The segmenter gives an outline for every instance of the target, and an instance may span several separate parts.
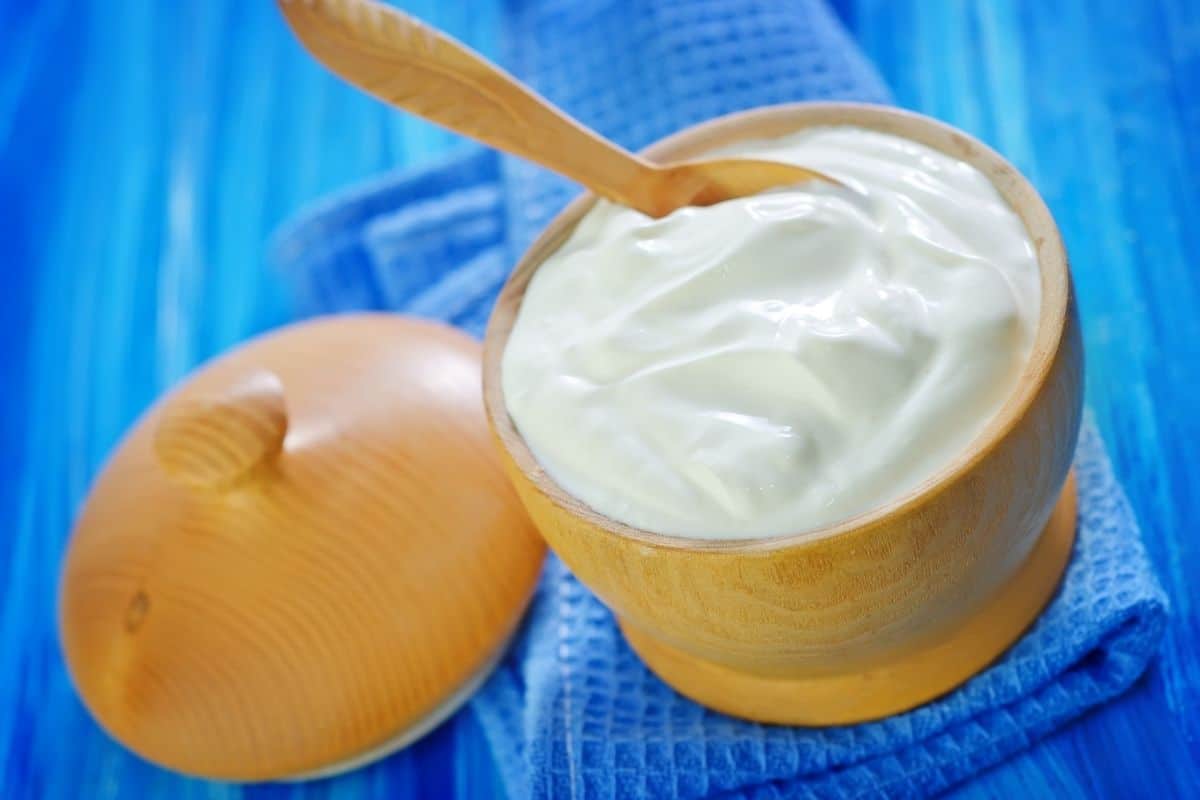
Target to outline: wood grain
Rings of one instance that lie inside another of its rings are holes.
[[[274,460],[281,452],[287,430],[287,416],[282,384],[273,372],[257,371],[236,382],[221,394],[187,401],[179,400],[164,409],[154,435],[154,448],[157,459],[164,472],[173,479],[194,488],[220,490],[234,487]]]
[[[459,690],[479,682],[513,632],[536,583],[544,550],[488,446],[479,385],[479,344],[450,327],[397,316],[338,316],[281,329],[211,363],[146,414],[102,470],[79,518],[65,561],[60,606],[65,659],[84,702],[111,735],[152,761],[182,772],[226,779],[259,780],[322,772],[400,745],[467,698]]]
[[[928,702],[987,666],[994,658],[997,641],[1011,641],[1020,636],[1044,606],[1067,564],[1075,538],[1076,500],[1074,477],[1070,475],[1044,531],[1013,577],[946,636],[934,638],[881,665],[858,671],[808,675],[799,679],[786,675],[760,675],[710,660],[699,659],[630,624],[622,622],[622,631],[632,646],[655,672],[668,678],[680,692],[722,712],[767,721],[778,720],[784,713],[791,724],[824,725],[861,721],[865,716],[882,716],[898,707]]]
[[[1037,546],[1062,490],[1076,443],[1082,407],[1082,350],[1066,257],[1056,225],[1034,188],[998,154],[961,132],[916,114],[873,106],[828,103],[758,109],[701,124],[650,147],[652,158],[692,158],[742,139],[770,138],[811,126],[846,124],[874,129],[916,140],[975,166],[988,177],[1025,223],[1036,249],[1042,276],[1042,306],[1031,354],[1011,397],[960,457],[897,501],[833,526],[770,539],[701,541],[646,532],[611,520],[569,495],[537,463],[506,410],[500,373],[502,355],[530,279],[595,200],[585,195],[558,216],[520,261],[499,298],[484,341],[484,402],[509,474],[542,535],[575,574],[618,615],[633,644],[668,683],[727,712],[777,724],[841,724],[894,714],[953,688],[1009,646],[1049,600],[1065,565],[1066,549],[1057,546],[1051,567],[1021,573],[1031,553],[1051,552]],[[969,644],[976,658],[963,661],[939,656],[939,648]],[[1052,535],[1070,541],[1074,512],[1055,517],[1062,523]],[[867,689],[886,671],[891,691],[883,694]],[[1037,574],[1041,579],[1013,589],[1018,574]]]
[[[348,82],[393,105],[496,148],[537,163],[577,181],[602,196],[659,218],[684,205],[706,205],[764,190],[816,180],[839,183],[824,174],[790,164],[752,159],[717,159],[660,166],[632,154],[582,126],[506,72],[449,37],[395,9],[372,0],[276,0],[296,35],[320,62]]]

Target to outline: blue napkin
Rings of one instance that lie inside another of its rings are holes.
[[[1075,553],[1059,594],[1032,629],[999,662],[950,695],[910,712],[874,723],[821,730],[756,725],[711,712],[674,693],[646,669],[625,645],[609,612],[552,556],[522,632],[498,670],[472,701],[512,798],[788,798],[915,797],[931,795],[1019,751],[1056,728],[1127,689],[1143,671],[1163,634],[1167,604],[1140,542],[1140,534],[1092,423],[1086,421],[1077,456],[1081,515]],[[643,3],[509,0],[509,68],[588,124],[633,149],[691,123],[742,108],[795,100],[829,98],[884,102],[889,98],[879,79],[820,0],[674,0]],[[310,313],[384,307],[446,320],[480,336],[499,288],[523,246],[577,189],[535,167],[472,148],[458,157],[420,172],[389,176],[327,200],[279,232],[273,259],[292,280]]]

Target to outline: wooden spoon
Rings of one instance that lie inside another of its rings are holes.
[[[772,161],[728,158],[657,165],[638,157],[582,126],[509,74],[455,40],[390,7],[371,0],[277,0],[295,34],[315,58],[346,81],[383,100],[454,131],[542,165],[584,185],[597,194],[657,218],[686,205],[706,205],[775,188],[817,180],[842,187],[839,181],[810,169]]]

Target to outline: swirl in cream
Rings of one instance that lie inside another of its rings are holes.
[[[1012,392],[1030,352],[1040,306],[1040,278],[1034,248],[1021,221],[983,174],[968,164],[906,139],[858,128],[813,128],[781,139],[745,144],[729,152],[794,162],[831,174],[857,192],[816,184],[675,212],[659,221],[611,203],[599,202],[532,278],[503,356],[502,379],[508,411],[539,463],[564,489],[607,516],[646,530],[686,537],[721,539],[793,534],[854,516],[900,497],[961,455]]]

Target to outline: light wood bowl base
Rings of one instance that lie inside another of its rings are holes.
[[[871,720],[903,712],[946,693],[972,677],[1007,650],[1035,620],[1056,591],[1070,556],[1075,536],[1077,503],[1075,477],[1071,472],[1038,543],[1014,577],[972,619],[942,641],[883,666],[857,673],[795,679],[767,677],[745,673],[699,658],[662,643],[621,620],[621,628],[629,644],[654,673],[680,693],[704,705],[730,715],[768,723],[812,726],[843,725]]]

